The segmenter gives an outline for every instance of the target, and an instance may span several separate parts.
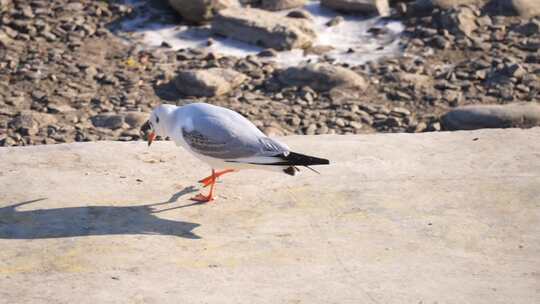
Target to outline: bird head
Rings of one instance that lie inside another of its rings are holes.
[[[151,145],[156,136],[167,137],[166,128],[166,120],[170,111],[170,105],[159,105],[153,110],[148,121],[144,124],[142,128],[141,128],[143,132],[149,131],[147,138],[149,147]]]

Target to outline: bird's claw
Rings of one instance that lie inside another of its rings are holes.
[[[200,194],[199,194],[194,197],[191,198],[191,200],[202,203],[205,203],[213,201],[214,199],[213,197],[209,195],[207,196]]]

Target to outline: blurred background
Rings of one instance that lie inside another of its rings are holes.
[[[528,127],[540,124],[540,80],[540,0],[428,0],[406,1],[378,0],[273,0],[251,1],[221,0],[104,1],[42,0],[0,0],[0,145],[9,146],[104,140],[140,140],[144,135],[140,130],[153,106],[164,102],[178,104],[206,102],[231,108],[246,116],[268,135],[277,136],[292,134],[349,134],[383,132],[424,132],[511,126]]]

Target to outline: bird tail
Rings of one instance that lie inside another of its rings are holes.
[[[290,152],[279,155],[286,163],[287,165],[298,166],[303,166],[322,165],[326,165],[330,164],[328,159],[319,158],[298,153],[293,152]]]
[[[320,174],[318,171],[310,167],[314,165],[328,165],[330,160],[315,157],[293,152],[289,152],[288,154],[284,154],[280,155],[282,159],[286,161],[286,165],[290,165],[291,166],[284,170],[283,171],[287,174],[294,176],[299,170],[296,166],[303,166],[316,173]]]
[[[309,166],[318,165],[327,165],[330,163],[328,159],[319,158],[302,154],[293,152],[285,152],[277,155],[242,159],[228,160],[225,162],[231,162],[244,163],[256,165],[271,166],[283,166],[288,167],[282,171],[285,173],[294,176],[299,170],[296,166],[302,166],[307,168],[317,173],[320,173]]]

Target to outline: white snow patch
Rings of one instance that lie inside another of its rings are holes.
[[[331,10],[321,7],[317,0],[309,3],[303,8],[313,16],[314,28],[317,34],[316,45],[332,46],[333,50],[323,55],[304,55],[304,50],[281,51],[277,57],[263,60],[274,60],[283,66],[296,65],[309,60],[313,62],[321,60],[323,56],[329,57],[336,62],[356,65],[388,55],[400,53],[399,40],[398,38],[404,28],[400,22],[384,20],[377,18],[364,18],[357,16],[341,15],[345,20],[335,26],[329,27],[325,24],[340,14]],[[137,0],[126,1],[140,11],[138,17],[124,22],[120,25],[120,31],[127,33],[149,47],[159,47],[164,42],[168,43],[173,49],[203,48],[216,53],[241,57],[256,54],[264,49],[262,48],[228,38],[216,37],[211,35],[210,26],[193,26],[169,24],[154,20],[157,12],[147,9],[143,1]],[[367,31],[374,26],[381,29],[385,32],[377,37]],[[208,38],[213,40],[212,44],[208,47]],[[285,15],[290,11],[283,11],[279,13]]]

